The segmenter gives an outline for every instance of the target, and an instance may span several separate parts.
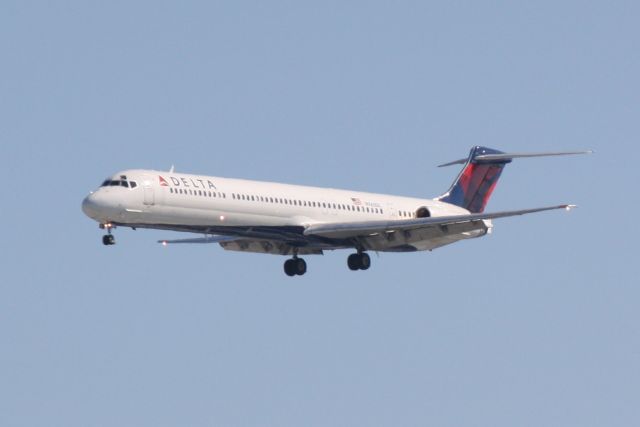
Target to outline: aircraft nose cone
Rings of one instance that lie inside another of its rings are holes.
[[[82,203],[82,210],[88,217],[93,218],[97,215],[97,211],[98,207],[95,198],[94,194],[93,193],[85,197]]]

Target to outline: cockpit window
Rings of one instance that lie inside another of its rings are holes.
[[[106,179],[101,185],[101,187],[110,186],[121,186],[127,188],[133,188],[137,187],[137,183],[135,181],[119,180],[112,180]]]

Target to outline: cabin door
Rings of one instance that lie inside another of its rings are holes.
[[[392,203],[387,203],[386,209],[386,213],[390,215],[392,219],[397,219],[397,211]]]
[[[144,189],[144,204],[150,206],[154,205],[155,202],[154,191],[153,187],[152,187],[150,182],[146,182],[143,187]]]

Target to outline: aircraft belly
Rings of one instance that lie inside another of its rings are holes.
[[[257,253],[262,253],[278,255],[292,255],[296,253],[299,255],[323,254],[323,250],[318,248],[310,247],[295,247],[284,242],[279,241],[263,240],[240,239],[232,241],[219,243],[222,248],[226,250]]]

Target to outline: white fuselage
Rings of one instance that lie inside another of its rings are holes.
[[[467,210],[457,206],[430,199],[422,199],[344,190],[293,185],[148,170],[128,170],[116,174],[97,190],[89,195],[83,202],[83,211],[90,217],[102,224],[114,224],[128,226],[206,232],[209,226],[218,233],[228,227],[306,227],[317,224],[374,221],[391,221],[415,218],[421,208],[425,208],[431,217],[469,214]],[[484,234],[487,230],[468,229],[452,241]],[[441,246],[429,244],[425,246],[414,245],[418,250]],[[385,250],[383,243],[373,249]]]

